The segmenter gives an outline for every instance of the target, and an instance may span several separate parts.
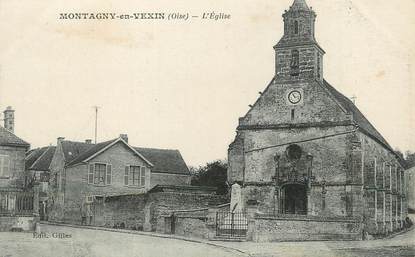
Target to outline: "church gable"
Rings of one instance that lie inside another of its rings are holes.
[[[343,125],[351,123],[351,112],[343,106],[325,84],[323,77],[323,56],[325,52],[318,44],[315,38],[315,21],[316,15],[312,9],[308,7],[304,0],[295,0],[290,9],[283,14],[284,22],[284,35],[274,48],[276,56],[275,75],[273,80],[248,113],[240,120],[239,129],[257,127],[282,127],[305,126],[309,127],[323,125]]]
[[[315,219],[330,220],[331,224],[340,224],[349,219],[360,228],[355,235],[358,240],[363,232],[378,236],[382,234],[386,235],[403,227],[405,214],[404,172],[396,154],[379,132],[365,117],[351,100],[326,82],[323,75],[323,51],[314,39],[314,24],[316,15],[304,0],[294,0],[293,6],[283,14],[284,22],[284,35],[274,48],[276,55],[275,77],[245,116],[240,119],[235,140],[228,148],[228,180],[231,184],[236,183],[241,184],[241,206],[249,205],[256,209],[257,221],[262,217],[268,221],[264,226],[278,227],[278,231],[265,230],[264,237],[269,238],[272,233],[280,240],[286,240],[295,219],[302,216],[304,220]],[[328,235],[318,227],[303,230],[306,222],[299,226],[299,230],[310,231],[302,235],[309,240],[314,230],[320,236],[323,232],[325,241]],[[290,224],[286,227],[281,227],[281,216]],[[269,224],[269,217],[276,217],[277,223]],[[351,232],[349,228],[347,232],[337,231],[342,236]]]
[[[321,123],[337,123],[351,120],[344,109],[335,100],[323,86],[316,81],[289,83],[279,82],[274,80],[260,97],[251,109],[240,121],[240,127],[247,126],[283,126],[307,124],[310,125]]]

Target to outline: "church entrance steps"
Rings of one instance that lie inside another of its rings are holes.
[[[247,241],[246,237],[235,237],[219,236],[215,236],[215,237],[208,239],[211,241],[215,241],[232,242],[245,242]]]

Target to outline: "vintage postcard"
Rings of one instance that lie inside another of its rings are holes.
[[[231,256],[314,256],[318,257],[391,256],[415,256],[415,109],[413,103],[415,96],[415,1],[314,0],[212,1],[161,0],[147,1],[52,0],[34,1],[0,0],[0,205],[0,257],[49,256],[79,257],[108,256],[195,256],[208,257]]]

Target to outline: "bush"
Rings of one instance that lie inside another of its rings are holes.
[[[227,175],[227,162],[223,160],[218,160],[206,164],[205,166],[201,166],[198,168],[190,168],[193,174],[191,184],[195,186],[202,186],[217,187],[217,193],[222,195],[228,193]]]

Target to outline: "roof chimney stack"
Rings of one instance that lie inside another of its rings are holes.
[[[66,138],[62,137],[58,137],[57,140],[57,144],[59,144]]]
[[[126,134],[120,134],[120,138],[123,139],[127,144],[128,142],[128,135]]]
[[[85,142],[87,144],[92,144],[92,139],[86,139]]]
[[[11,106],[8,106],[4,112],[4,128],[5,128],[10,131],[14,133],[14,124],[15,126],[14,119],[14,111]]]

